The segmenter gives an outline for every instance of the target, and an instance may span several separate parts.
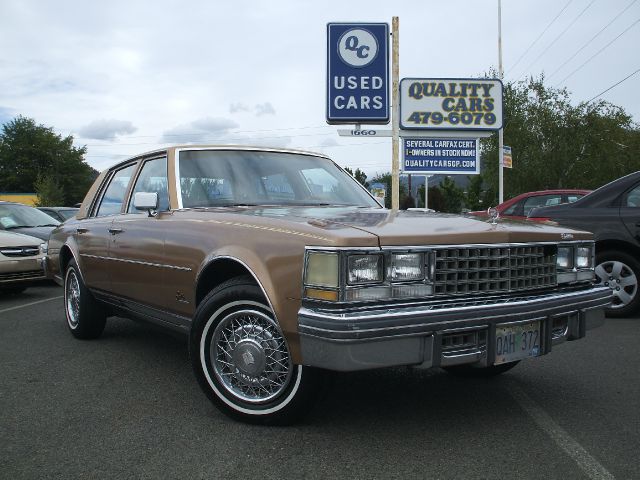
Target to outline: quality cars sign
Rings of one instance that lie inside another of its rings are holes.
[[[400,81],[400,128],[405,129],[464,130],[497,130],[502,128],[502,118],[503,88],[502,81],[495,79],[488,80],[482,79],[433,79],[405,78]]]
[[[331,124],[350,123],[366,123],[385,124],[389,122],[389,64],[388,45],[389,29],[387,23],[328,23],[327,31],[327,122]]]

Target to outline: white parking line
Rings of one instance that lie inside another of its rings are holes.
[[[597,480],[610,480],[615,478],[610,472],[593,457],[574,439],[564,429],[554,422],[552,418],[521,389],[512,383],[510,384],[509,390],[512,396],[526,413],[530,415],[537,425],[570,457],[571,457],[590,479]]]
[[[1,310],[0,309],[0,313],[4,313],[10,311],[28,307],[34,305],[46,302],[48,301],[61,299],[64,297],[62,296],[56,296],[58,297],[53,297],[37,301],[31,302],[26,304],[8,308]]]

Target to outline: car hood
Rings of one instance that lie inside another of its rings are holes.
[[[375,235],[378,239],[380,246],[413,245],[507,243],[556,241],[572,239],[579,240],[592,238],[591,233],[572,230],[566,228],[521,221],[498,220],[496,224],[480,218],[429,212],[395,211],[384,209],[367,209],[348,207],[298,207],[294,208],[271,207],[246,209],[242,213],[248,216],[275,217],[292,222],[321,229],[327,234],[336,229],[354,228]]]
[[[42,239],[19,233],[12,232],[0,231],[0,247],[6,247],[29,246],[36,246],[42,244]]]
[[[48,226],[50,227],[25,227],[12,229],[11,232],[15,233],[19,233],[30,236],[39,238],[40,239],[46,241],[48,240],[51,233],[56,227]]]

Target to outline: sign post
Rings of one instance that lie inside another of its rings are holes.
[[[393,17],[392,20],[392,89],[393,95],[392,100],[393,104],[392,133],[392,210],[399,210],[399,116],[400,112],[399,103],[399,17]]]

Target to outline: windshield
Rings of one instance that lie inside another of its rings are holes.
[[[60,222],[41,211],[35,208],[24,205],[16,204],[0,204],[0,229],[5,230],[10,230],[16,228],[27,227],[50,226],[57,226]]]
[[[342,171],[331,161],[325,158],[290,153],[246,151],[192,150],[179,152],[179,172],[182,206],[186,208],[225,206],[280,205],[337,205],[380,208],[375,200],[350,176]]]

